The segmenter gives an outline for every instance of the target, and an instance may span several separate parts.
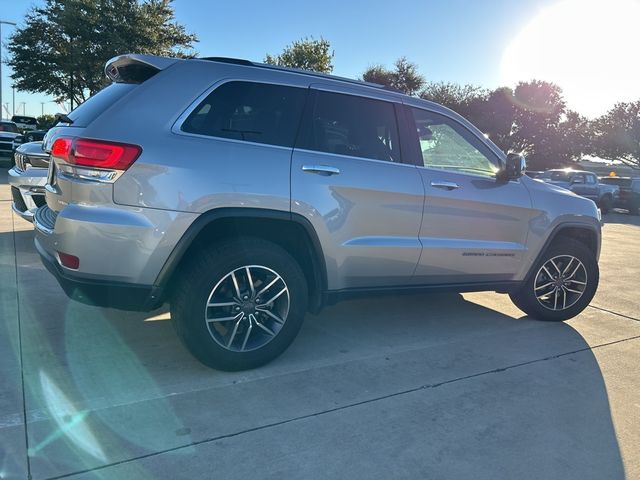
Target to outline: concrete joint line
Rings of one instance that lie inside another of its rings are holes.
[[[555,355],[511,365],[432,384],[428,384],[394,393],[361,401],[338,407],[256,427],[233,433],[209,438],[163,450],[103,465],[97,467],[48,478],[45,480],[56,480],[105,469],[106,468],[125,464],[199,445],[205,444],[246,434],[284,425],[298,421],[304,420],[371,403],[424,390],[437,388],[441,386],[479,377],[490,374],[500,373],[520,367],[557,359],[567,356],[639,339],[640,335],[630,337]]]

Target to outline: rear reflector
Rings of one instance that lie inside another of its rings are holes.
[[[62,266],[72,269],[77,270],[79,267],[80,262],[78,257],[65,253],[57,251],[58,258]]]
[[[61,159],[67,163],[80,166],[110,169],[121,170],[127,170],[135,161],[139,156],[142,151],[141,146],[99,140],[78,138],[72,139],[63,137],[56,140],[53,145],[51,151],[52,156]]]

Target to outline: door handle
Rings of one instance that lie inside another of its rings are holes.
[[[449,190],[449,191],[460,188],[460,187],[457,183],[453,182],[445,181],[432,181],[430,184],[432,187]]]
[[[335,175],[339,174],[340,170],[335,167],[323,165],[303,165],[302,168],[303,171],[309,173],[313,173],[326,176]]]

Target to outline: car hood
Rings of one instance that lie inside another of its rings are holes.
[[[570,183],[566,181],[551,180],[543,179],[539,179],[542,181],[547,184],[558,186],[567,189],[570,187]]]
[[[569,182],[549,181],[551,180],[534,179],[540,184],[542,184],[542,188],[555,192],[572,196],[579,196],[573,192],[569,188]]]
[[[22,134],[18,133],[6,132],[0,132],[0,139],[7,140],[12,140],[16,137]]]

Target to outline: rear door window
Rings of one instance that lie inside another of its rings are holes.
[[[305,88],[250,82],[232,81],[218,87],[189,115],[181,127],[182,131],[201,135],[289,147],[293,147],[307,93]]]
[[[399,138],[394,105],[389,102],[351,95],[328,92],[317,91],[310,129],[310,134],[301,147],[321,152],[395,162],[400,162]]]

